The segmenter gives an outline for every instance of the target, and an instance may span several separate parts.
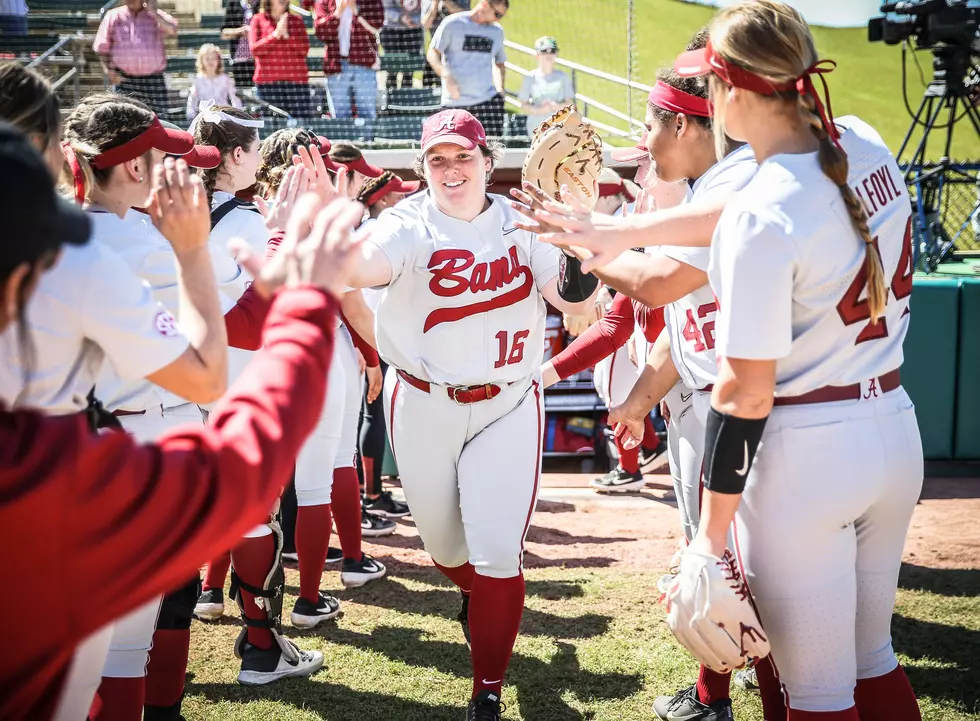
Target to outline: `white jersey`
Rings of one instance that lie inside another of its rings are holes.
[[[179,289],[175,256],[171,245],[154,226],[147,215],[131,209],[123,219],[113,214],[98,212],[92,214],[94,236],[120,255],[135,273],[149,284],[155,299],[161,303],[175,316],[179,311]],[[136,411],[160,405],[166,408],[182,405],[188,401],[145,380],[128,380],[121,378],[110,369],[105,368],[97,383],[97,393],[109,410],[122,409]],[[227,250],[211,246],[210,253],[219,291],[219,300],[223,312],[227,312],[244,291],[247,278],[229,256]]]
[[[715,355],[715,329],[717,305],[709,283],[666,306],[664,316],[670,339],[672,359],[684,384],[690,389],[701,389],[715,382],[717,375],[717,363]],[[694,183],[687,202],[712,202],[733,194],[747,185],[758,169],[752,150],[749,146],[741,146],[710,168]],[[661,251],[664,255],[703,271],[708,272],[711,251],[709,247],[692,247],[662,246]]]
[[[247,242],[260,259],[264,257],[269,234],[263,216],[252,206],[238,206],[227,213],[212,230],[209,237],[213,252],[220,251],[225,258],[229,258],[228,243],[234,238],[240,238]],[[212,198],[211,211],[236,198],[232,194],[224,191],[215,191]]]
[[[864,266],[865,244],[854,227],[838,188],[821,171],[817,153],[773,156],[760,165],[756,178],[725,208],[714,239],[709,275],[720,305],[717,338],[718,354],[737,359],[777,359],[776,395],[798,396],[828,385],[847,385],[875,378],[898,368],[903,362],[902,346],[908,325],[909,299],[912,290],[911,203],[895,160],[877,132],[861,120],[849,116],[838,120],[850,166],[848,181],[867,208],[871,233],[880,251],[889,296],[884,315],[876,324],[870,323]]]
[[[33,367],[26,385],[23,361],[30,359],[21,349],[16,325],[11,325],[0,337],[0,399],[9,406],[40,408],[49,414],[67,414],[83,410],[87,404],[87,395],[95,384],[107,357],[118,377],[134,380],[150,375],[176,360],[188,348],[188,341],[178,333],[176,323],[170,312],[154,298],[148,285],[133,273],[123,260],[96,239],[82,246],[64,246],[57,264],[42,276],[26,310],[28,337],[33,348]]]
[[[540,291],[557,276],[560,251],[513,225],[519,217],[503,196],[489,195],[491,206],[470,223],[442,214],[426,191],[401,201],[395,208],[385,210],[373,226],[370,240],[381,248],[392,266],[392,279],[378,305],[376,326],[379,352],[387,363],[425,381],[454,386],[512,382],[538,373],[543,353],[546,307]]]

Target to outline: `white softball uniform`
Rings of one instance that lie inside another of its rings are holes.
[[[33,367],[26,385],[23,350],[18,340],[18,329],[13,325],[0,335],[0,397],[9,406],[35,407],[53,415],[79,412],[87,406],[87,398],[107,359],[118,378],[135,381],[152,374],[176,360],[188,348],[188,341],[177,332],[176,322],[170,312],[154,298],[149,285],[132,272],[125,262],[94,237],[84,246],[65,246],[57,264],[42,276],[26,310],[30,341],[34,348]]]
[[[856,679],[881,676],[897,667],[889,633],[904,542],[923,477],[922,449],[912,404],[893,373],[900,366],[912,285],[910,203],[899,168],[877,132],[853,116],[838,121],[850,163],[849,183],[867,206],[872,237],[876,237],[890,293],[884,317],[873,325],[868,318],[864,270],[865,244],[855,230],[837,187],[821,171],[817,154],[777,155],[764,161],[750,184],[726,206],[713,242],[709,275],[718,300],[717,351],[720,356],[744,359],[776,359],[776,401],[735,520],[736,549],[772,646],[773,657],[792,708],[817,713],[851,708]],[[793,398],[825,387],[860,384],[854,400],[801,404]],[[705,417],[708,405],[698,398],[699,415]]]
[[[638,377],[638,370],[629,357],[629,348],[628,344],[619,348],[612,354],[599,361],[594,367],[593,384],[598,394],[608,408],[620,404],[626,400]]]
[[[665,397],[671,416],[668,432],[668,459],[685,537],[690,540],[696,532],[700,516],[701,477],[705,430],[704,424],[692,410],[694,395],[708,396],[717,376],[717,364],[715,356],[715,317],[717,308],[711,286],[707,283],[682,298],[664,307],[666,331],[669,335],[672,359],[682,380]],[[707,203],[723,199],[746,186],[758,168],[750,146],[743,146],[733,151],[713,166],[693,183],[687,202]],[[668,257],[703,271],[707,272],[710,259],[710,247],[661,246],[658,250]]]
[[[229,257],[228,247],[231,240],[236,238],[245,240],[261,260],[264,255],[269,236],[269,232],[265,225],[265,220],[261,214],[252,209],[239,206],[228,212],[212,230],[209,236],[209,241],[212,246],[223,251],[225,257]],[[212,211],[226,203],[235,199],[234,195],[224,191],[217,190],[213,193],[211,205]]]
[[[416,194],[384,212],[372,227],[371,239],[391,262],[392,279],[378,305],[377,332],[380,353],[390,367],[385,382],[385,412],[392,447],[409,505],[427,551],[441,566],[456,567],[469,560],[481,575],[504,578],[521,573],[525,538],[532,517],[538,489],[543,427],[543,395],[540,379],[546,309],[540,290],[557,276],[560,250],[513,226],[518,217],[502,196],[490,195],[490,207],[470,223],[444,215],[427,192]],[[481,386],[492,383],[502,389],[494,398],[461,405],[450,398],[447,386]],[[427,391],[416,387],[430,383]]]

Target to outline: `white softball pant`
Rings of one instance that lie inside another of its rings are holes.
[[[620,404],[625,401],[635,384],[638,377],[638,369],[629,358],[628,346],[624,345],[613,354],[601,360],[595,365],[593,379],[594,386],[598,394],[607,407]]]
[[[353,466],[356,451],[357,429],[357,417],[360,407],[360,396],[355,397],[360,386],[358,382],[359,371],[351,337],[345,326],[341,324],[337,330],[329,371],[326,397],[319,421],[298,455],[296,467],[295,484],[298,506],[329,505],[331,499],[334,468]]]
[[[694,396],[704,392],[691,390],[679,382],[665,396],[670,415],[667,432],[669,466],[682,528],[685,537],[689,542],[696,534],[700,516],[700,499],[702,463],[704,451],[705,427],[694,410]],[[711,393],[704,393],[708,398]]]
[[[898,666],[891,642],[890,628],[904,543],[923,480],[923,454],[913,405],[903,388],[866,400],[778,407],[771,414],[736,517],[734,532],[737,552],[772,647],[772,655],[791,708],[811,712],[841,711],[853,707],[855,680],[882,676]],[[709,403],[699,397],[697,411],[705,419]]]
[[[450,399],[444,386],[433,386],[428,394],[399,379],[396,369],[390,367],[385,380],[385,411],[389,436],[405,494],[424,546],[435,562],[447,567],[457,567],[469,561],[480,575],[498,578],[514,577],[522,572],[525,539],[538,495],[543,431],[543,393],[539,377],[528,378],[505,387],[496,398],[462,406]]]

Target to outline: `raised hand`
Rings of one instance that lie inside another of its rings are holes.
[[[170,243],[177,255],[206,246],[210,232],[210,211],[206,191],[200,178],[190,173],[188,165],[181,159],[169,158],[154,167],[151,190],[151,198],[147,210],[154,225]]]
[[[310,176],[311,189],[318,194],[324,204],[329,203],[336,198],[348,196],[347,172],[338,172],[335,181],[327,169],[322,157],[319,152],[311,153],[309,149],[304,146],[298,146],[297,155],[293,156],[293,166],[304,167]]]
[[[298,200],[312,189],[310,174],[302,167],[290,167],[284,174],[275,198],[271,206],[263,199],[257,196],[255,201],[266,222],[266,226],[270,233],[280,232],[286,228]]]

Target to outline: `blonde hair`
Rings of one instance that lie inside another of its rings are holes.
[[[793,83],[819,60],[812,35],[806,22],[796,10],[777,0],[750,0],[720,11],[711,24],[710,40],[715,52],[727,61],[745,69],[777,86]],[[868,217],[863,205],[847,182],[849,166],[846,154],[834,143],[817,110],[817,97],[813,94],[792,90],[774,93],[775,100],[782,102],[795,102],[802,116],[819,142],[818,157],[822,171],[838,188],[849,212],[853,224],[865,244],[865,270],[868,281],[868,301],[872,322],[876,322],[884,312],[887,292],[881,260],[868,226]],[[711,76],[711,94],[714,107],[714,132],[719,158],[727,143],[724,130],[725,101],[727,86],[718,76]]]
[[[204,58],[209,52],[213,52],[217,54],[218,62],[216,69],[216,75],[224,74],[224,69],[223,58],[220,50],[214,43],[205,43],[200,46],[196,60],[196,69],[198,74],[205,75]]]

